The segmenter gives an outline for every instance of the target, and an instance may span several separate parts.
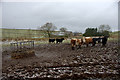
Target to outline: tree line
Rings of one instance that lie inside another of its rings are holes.
[[[87,37],[94,36],[105,36],[109,37],[111,35],[109,34],[111,31],[111,27],[108,25],[101,25],[97,28],[88,28],[86,29],[84,34],[82,35]]]
[[[108,36],[109,37],[110,36],[109,31],[110,33],[111,27],[108,25],[101,25],[97,28],[88,28],[86,29],[84,34],[82,35],[87,37],[94,36]],[[52,33],[58,28],[51,23],[47,23],[43,25],[44,26],[39,27],[39,30],[45,31],[43,32],[48,35],[49,38],[51,38],[53,34]],[[71,33],[70,31],[68,34],[67,30],[68,29],[63,27],[59,29],[61,33],[62,32],[65,34],[63,35],[68,37]],[[78,31],[78,33],[79,33],[79,32]]]

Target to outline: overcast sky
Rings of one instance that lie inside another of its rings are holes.
[[[33,29],[37,29],[39,25],[40,26],[44,25],[47,22],[52,22],[58,29],[62,27],[64,27],[71,31],[73,31],[84,32],[86,28],[91,27],[99,27],[99,25],[103,24],[107,24],[111,26],[112,27],[112,31],[118,30],[118,1],[113,0],[105,1],[100,1],[95,0],[97,1],[86,2],[88,1],[74,2],[76,1],[68,2],[30,2],[3,2],[2,5],[2,27],[5,28],[18,28]]]

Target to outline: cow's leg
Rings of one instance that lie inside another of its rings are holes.
[[[75,49],[73,43],[72,46],[72,50],[74,50]]]
[[[88,47],[88,43],[87,42],[86,47]]]
[[[58,42],[59,41],[56,41],[56,45]]]
[[[75,48],[73,44],[72,46],[72,50],[76,49]]]
[[[74,50],[74,47],[72,45],[72,50]]]
[[[102,43],[102,46],[105,47],[106,43],[104,43],[106,42]]]
[[[95,46],[95,43],[93,41],[92,46]]]
[[[77,48],[75,49],[79,49],[78,45],[74,46]]]
[[[93,43],[93,46],[95,46],[95,43]]]
[[[79,49],[81,49],[81,45],[79,45]]]
[[[80,43],[77,45],[77,49],[80,49],[81,48],[81,44]]]

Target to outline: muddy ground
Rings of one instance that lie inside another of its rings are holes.
[[[77,49],[73,50],[72,51],[71,46],[69,43],[55,44],[44,44],[36,45],[34,49],[35,51],[35,56],[30,57],[21,59],[11,59],[11,51],[13,50],[6,50],[2,52],[2,65],[3,79],[11,79],[15,78],[20,79],[33,78],[72,78],[91,79],[95,79],[99,78],[104,79],[112,78],[119,79],[120,77],[118,76],[120,71],[120,66],[118,60],[118,43],[116,42],[108,42],[106,46],[107,47],[102,47],[101,44],[97,44],[96,46],[92,47],[91,46],[87,47],[84,44],[81,49]]]

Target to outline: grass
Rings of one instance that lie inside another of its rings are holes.
[[[1,29],[0,31],[2,31],[2,38],[32,38],[37,37],[35,38],[39,37],[42,38],[46,36],[43,31],[37,30],[23,29]]]
[[[119,39],[119,37],[120,31],[118,31],[110,33],[110,37],[109,37],[108,41],[118,41]]]
[[[22,39],[20,38],[25,39],[35,39],[48,38],[48,34],[43,31],[39,30],[25,29],[0,29],[0,32],[3,34],[1,35],[3,39]],[[64,36],[60,36],[50,35],[53,37],[62,37]],[[52,31],[52,33],[55,33],[60,31]]]

